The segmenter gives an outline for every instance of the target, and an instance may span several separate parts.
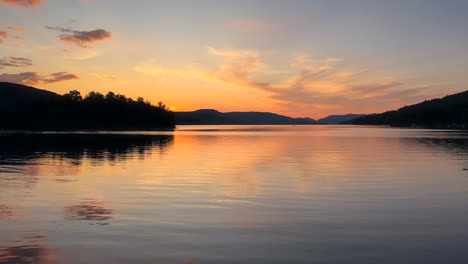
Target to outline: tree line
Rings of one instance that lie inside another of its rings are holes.
[[[27,103],[20,103],[14,109],[6,110],[1,113],[4,117],[0,123],[0,128],[5,129],[36,130],[140,130],[171,129],[175,127],[175,122],[174,115],[163,102],[158,102],[155,106],[140,96],[135,100],[124,95],[109,92],[104,95],[98,92],[92,91],[83,97],[79,91],[73,90],[68,93]]]
[[[399,127],[416,127],[439,128],[451,128],[468,129],[468,91],[467,91],[456,94],[450,95],[440,99],[427,100],[417,104],[406,106],[394,111],[389,111],[384,113],[368,115],[351,120],[349,123],[360,125],[387,125]]]

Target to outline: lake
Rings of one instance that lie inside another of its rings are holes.
[[[4,133],[0,135],[0,263],[65,263],[142,263],[146,264],[223,263],[468,263],[468,169],[468,131],[405,129],[383,127],[331,126],[311,126],[181,126],[173,132]]]

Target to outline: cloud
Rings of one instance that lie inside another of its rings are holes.
[[[92,75],[99,78],[103,80],[119,82],[125,82],[125,81],[118,77],[112,75],[108,75],[100,73],[91,73],[91,75]]]
[[[187,66],[177,69],[166,68],[155,64],[154,61],[147,61],[134,68],[135,71],[144,73],[159,77],[175,76],[185,78],[192,78],[242,88],[259,90],[269,94],[271,98],[282,106],[293,105],[297,108],[322,109],[336,113],[347,111],[360,112],[387,110],[405,103],[414,102],[429,95],[431,85],[410,85],[401,80],[393,78],[369,78],[370,70],[340,70],[340,65],[344,60],[340,58],[328,58],[320,60],[313,60],[306,56],[295,57],[291,65],[291,73],[281,81],[267,76],[274,74],[272,70],[260,60],[260,56],[258,52],[250,50],[221,50],[208,46],[207,50],[211,54],[222,58],[223,60],[215,69],[199,66]],[[258,77],[261,72],[262,78]]]
[[[65,72],[59,72],[51,74],[49,76],[43,77],[41,81],[48,84],[51,83],[59,82],[68,80],[79,79],[79,77],[73,74],[72,74]]]
[[[212,74],[214,78],[218,79],[223,82],[238,84],[248,85],[248,86],[252,84],[251,76],[252,72],[259,69],[263,65],[260,61],[260,57],[258,52],[250,50],[218,50],[212,47],[208,46],[207,48],[210,53],[214,55],[220,56],[230,61],[230,63],[221,65],[216,72]]]
[[[22,84],[27,85],[35,85],[41,83],[47,84],[59,82],[69,80],[80,79],[76,75],[65,72],[59,72],[47,75],[41,74],[37,72],[22,72],[24,73],[10,74],[4,73],[0,75],[0,82],[9,82]]]
[[[332,63],[340,62],[344,60],[345,59],[339,58],[327,58],[326,61]]]
[[[21,43],[17,43],[13,44],[13,47],[17,48],[21,48],[25,47],[25,45]]]
[[[71,28],[53,27],[47,26],[46,28],[51,30],[55,30],[64,34],[59,35],[60,41],[64,43],[77,46],[83,48],[90,48],[89,45],[94,43],[98,41],[102,41],[111,38],[111,33],[107,31],[102,29],[98,29],[89,31],[81,31],[70,29]]]
[[[260,60],[258,52],[250,50],[221,50],[208,46],[207,49],[209,53],[226,59],[229,63],[220,64],[217,69],[212,70],[197,66],[190,65],[185,67],[182,69],[171,69],[155,65],[153,61],[146,61],[134,68],[135,71],[149,74],[157,77],[172,75],[177,75],[183,77],[187,77],[228,85],[244,87],[259,88],[268,91],[271,89],[267,83],[259,82],[254,80],[253,74],[264,71],[267,68]]]
[[[7,5],[17,6],[18,7],[25,8],[41,4],[45,0],[0,0],[0,3],[3,3]]]
[[[60,52],[66,54],[70,53],[71,51],[67,49],[59,48],[53,46],[47,45],[43,45],[39,47],[39,50],[43,52],[53,53]]]
[[[4,28],[11,31],[21,32],[25,32],[26,30],[22,28],[18,28],[10,26],[5,26]]]
[[[6,57],[0,58],[0,69],[4,68],[5,67],[25,67],[30,66],[32,65],[32,61],[30,59],[26,58],[17,57],[9,56],[11,57]]]
[[[208,52],[214,55],[215,55],[227,58],[232,58],[248,63],[254,64],[259,62],[260,61],[259,54],[257,51],[249,50],[232,50],[226,49],[228,50],[222,50],[216,49],[210,46],[207,46],[207,48]]]
[[[102,52],[97,50],[83,50],[83,52],[67,52],[65,56],[64,57],[65,59],[78,60],[82,61],[85,60],[92,59],[98,57],[102,55]]]
[[[23,39],[23,37],[15,35],[12,35],[5,31],[0,31],[0,44],[4,43],[6,39],[15,39],[20,40],[18,39]]]

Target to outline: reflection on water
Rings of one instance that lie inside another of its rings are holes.
[[[59,251],[46,245],[47,236],[35,234],[34,232],[29,232],[18,238],[8,241],[8,245],[4,246],[0,244],[0,264],[29,264],[33,263],[42,264],[57,264],[62,263],[55,258],[55,254]]]
[[[0,204],[0,219],[8,219],[13,217],[13,209],[10,207],[6,205],[2,204]]]
[[[185,126],[174,132],[134,132],[46,134],[5,134],[0,137],[0,263],[204,263],[468,263],[468,255],[465,250],[468,237],[468,170],[468,134],[462,131],[425,130],[343,126]]]
[[[20,173],[26,175],[23,178],[24,182],[32,184],[36,183],[38,179],[34,176],[42,173],[38,170],[42,165],[46,165],[52,163],[60,163],[62,171],[57,171],[58,174],[66,174],[73,173],[74,169],[69,167],[79,167],[83,165],[81,161],[85,160],[93,164],[93,166],[102,166],[107,163],[112,166],[118,163],[134,157],[142,159],[156,151],[163,156],[166,147],[172,144],[173,139],[173,135],[95,134],[83,133],[55,134],[57,133],[47,134],[35,133],[33,134],[0,134],[0,173],[7,174]],[[66,182],[66,179],[59,179],[60,182]]]
[[[113,210],[105,207],[105,204],[102,202],[90,200],[90,201],[83,202],[77,205],[66,206],[64,209],[65,215],[66,213],[65,219],[70,220],[76,220],[97,221],[104,221],[108,220],[113,219]],[[98,224],[109,224],[108,222]]]
[[[419,144],[432,149],[436,151],[439,149],[443,151],[447,151],[452,153],[456,155],[468,155],[468,139],[464,138],[422,138],[418,139],[413,139],[409,141],[415,141]]]
[[[144,158],[147,151],[151,151],[157,149],[163,153],[166,146],[172,142],[173,138],[171,135],[139,135],[117,134],[85,134],[81,133],[69,134],[45,134],[38,133],[34,134],[0,134],[0,164],[4,168],[10,165],[23,165],[27,160],[45,157],[52,159],[68,159],[78,161],[75,163],[71,162],[70,164],[80,166],[79,161],[83,159],[92,159],[102,163],[105,160],[112,161],[120,158],[124,158],[130,154],[137,154]]]

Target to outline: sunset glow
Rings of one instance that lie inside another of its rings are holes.
[[[371,1],[270,1],[267,6],[264,1],[177,1],[33,0],[0,0],[0,81],[14,82],[62,93],[75,89],[85,93],[93,90],[104,93],[110,90],[133,97],[141,96],[153,102],[163,100],[172,110],[181,111],[212,108],[221,111],[266,111],[293,116],[318,118],[334,114],[383,112],[427,99],[465,90],[467,78],[461,67],[465,64],[468,39],[465,33],[468,19],[464,11],[468,7],[465,1],[453,1],[450,5],[440,1],[390,1],[376,5]]]

